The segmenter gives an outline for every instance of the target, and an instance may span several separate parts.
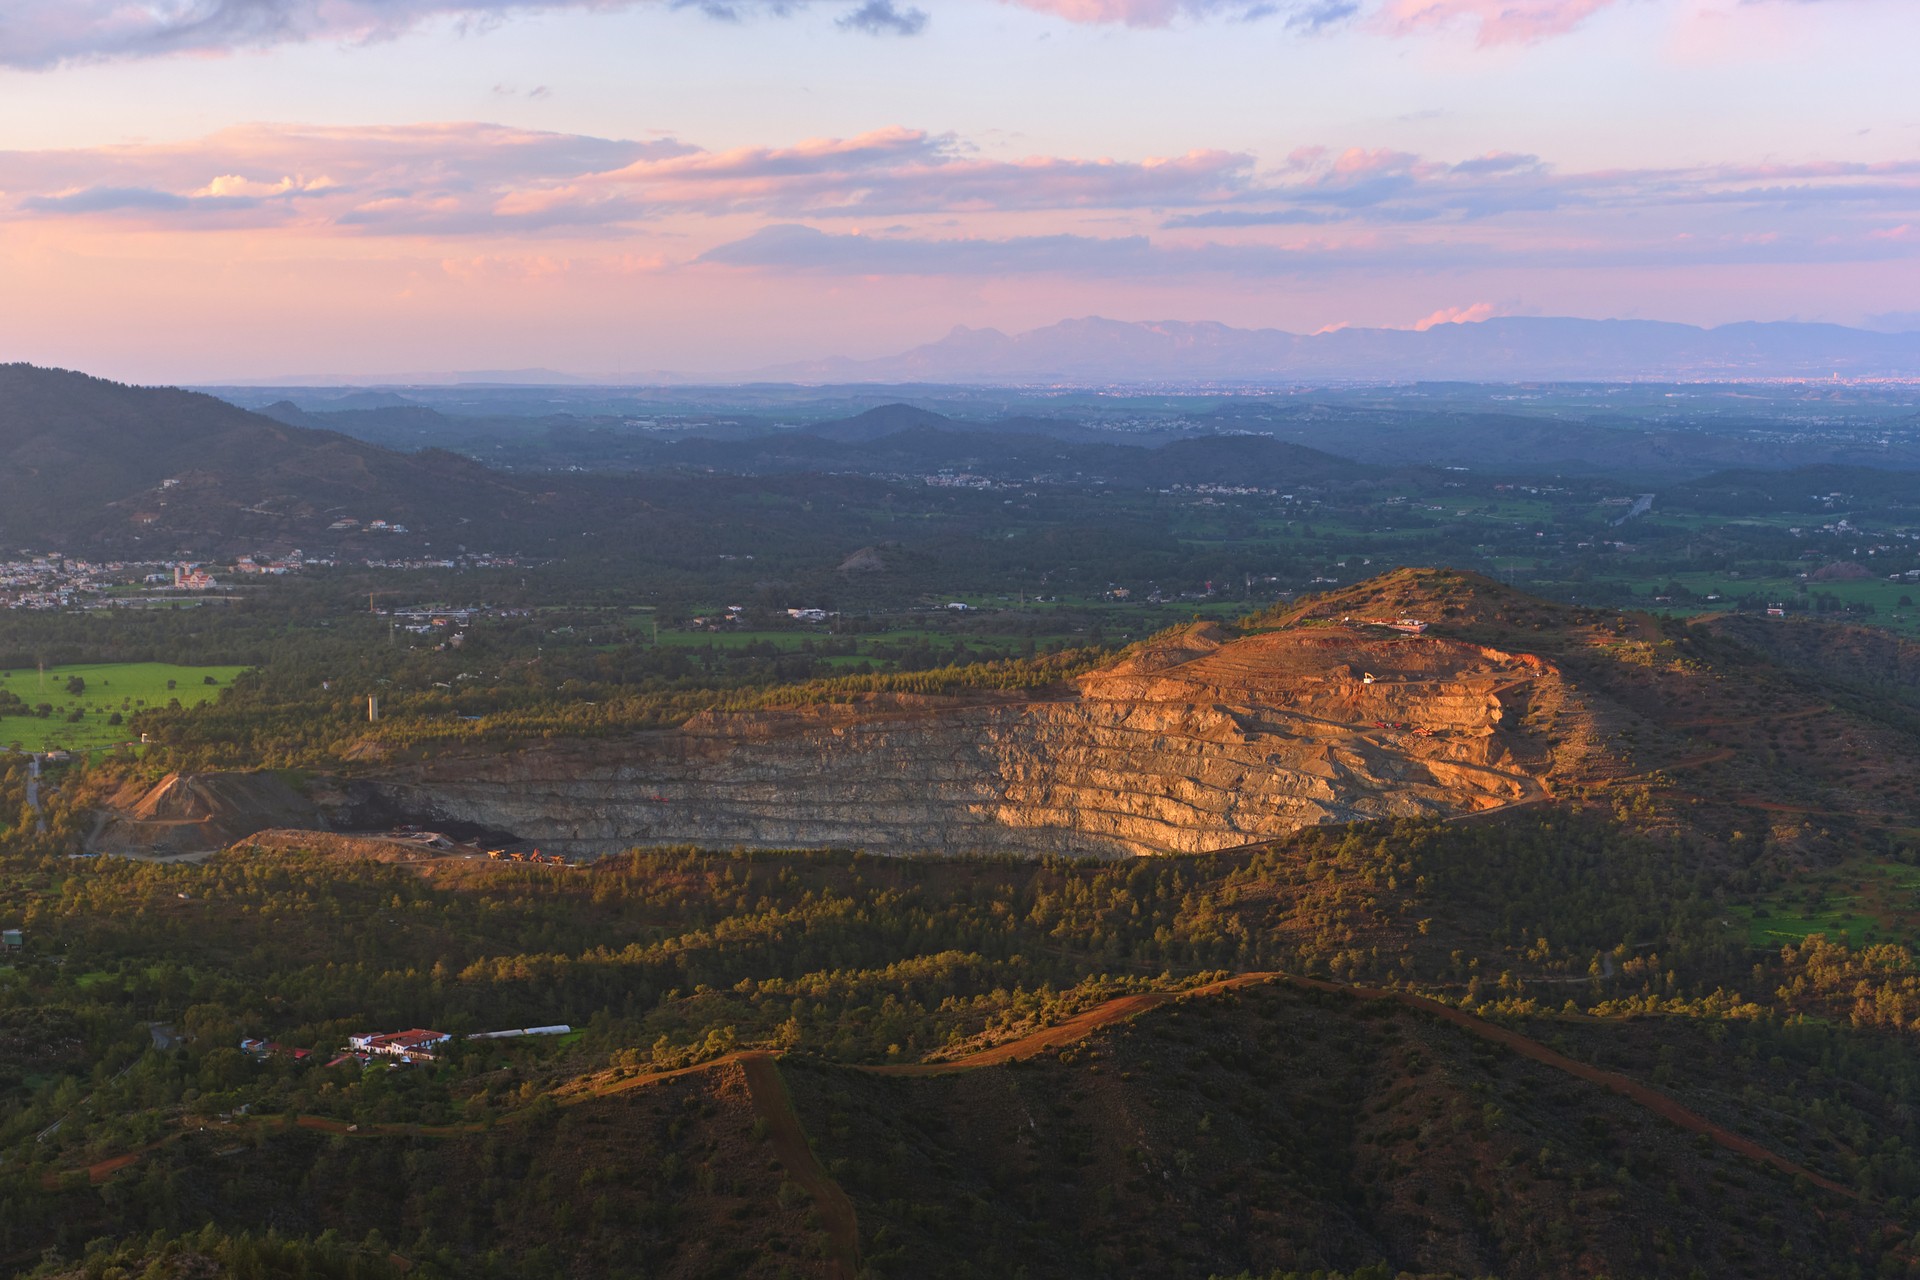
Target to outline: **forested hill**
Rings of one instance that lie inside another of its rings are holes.
[[[74,372],[13,364],[0,366],[0,539],[10,546],[133,553],[217,552],[226,546],[323,546],[328,525],[342,518],[405,524],[409,533],[390,538],[394,551],[421,546],[439,534],[480,547],[488,537],[521,538],[552,500],[469,460],[438,450],[406,456],[329,431],[289,426],[196,392],[124,385]]]

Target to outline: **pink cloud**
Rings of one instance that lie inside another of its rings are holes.
[[[1188,209],[1231,201],[1255,183],[1253,159],[1245,154],[1209,149],[1139,160],[1042,155],[1013,160],[983,158],[959,138],[900,128],[792,144],[710,151],[671,140],[640,142],[587,138],[477,123],[378,128],[255,125],[179,144],[0,153],[0,217],[88,219],[159,226],[275,226],[297,221],[312,229],[392,235],[575,235],[680,216],[866,217]]]
[[[1136,162],[1066,157],[1032,157],[1011,162],[976,158],[954,138],[892,128],[847,139],[810,140],[791,148],[747,148],[643,160],[591,178],[586,186],[625,189],[648,204],[697,207],[710,212],[752,210],[791,214],[893,213],[1132,207],[1157,204],[1184,206],[1230,198],[1246,186],[1253,159],[1243,154],[1208,149]]]
[[[1247,12],[1257,7],[1250,3],[1235,3],[1231,0],[1004,0],[1020,7],[1051,14],[1072,22],[1087,24],[1121,24],[1139,27],[1164,27],[1182,16],[1207,16],[1214,13],[1234,11]]]
[[[1382,149],[1369,150],[1358,148],[1349,148],[1337,158],[1331,168],[1333,175],[1343,177],[1387,171],[1403,171],[1417,158],[1408,154]]]
[[[207,226],[275,225],[293,221],[336,226],[357,210],[366,218],[391,217],[400,209],[429,210],[444,218],[474,207],[482,210],[499,190],[616,168],[645,156],[668,156],[691,150],[675,141],[630,142],[468,123],[362,127],[246,125],[185,142],[37,151],[0,151],[0,215],[55,217],[93,217],[179,226],[185,217]]]
[[[1423,332],[1440,325],[1477,323],[1492,318],[1497,314],[1494,304],[1487,302],[1479,302],[1466,306],[1448,307],[1435,311],[1415,322],[1412,327],[1416,331]]]
[[[962,138],[897,127],[847,137],[709,150],[682,141],[602,139],[471,123],[365,128],[257,124],[175,144],[0,152],[0,234],[129,246],[199,239],[257,249],[299,241],[298,253],[425,253],[440,281],[466,278],[441,264],[487,255],[584,263],[627,254],[659,271],[698,262],[736,270],[968,278],[1053,272],[1084,280],[1210,278],[1563,269],[1589,272],[1664,264],[1920,262],[1911,228],[1920,226],[1920,159],[1559,172],[1535,156],[1494,153],[1455,162],[1385,149],[1302,148],[1268,170],[1247,154],[1209,148],[1145,159],[1036,155],[1012,160],[983,155]],[[1431,324],[1486,318],[1464,306],[1423,320]],[[317,248],[322,240],[363,242],[365,249]],[[1477,293],[1506,297],[1510,289],[1464,285]],[[866,236],[828,234],[857,224]]]
[[[1506,44],[1531,44],[1570,32],[1594,14],[1610,6],[1616,0],[1388,0],[1378,15],[1387,29],[1403,36],[1463,24],[1475,27],[1477,43],[1483,47]]]
[[[1081,25],[1124,25],[1139,28],[1167,27],[1182,19],[1200,20],[1221,17],[1239,21],[1272,20],[1295,32],[1315,33],[1343,25],[1361,9],[1363,0],[1000,0],[1014,6],[1048,14]]]

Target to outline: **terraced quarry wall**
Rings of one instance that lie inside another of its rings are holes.
[[[1240,845],[1315,823],[1479,812],[1539,798],[1554,762],[1544,741],[1518,727],[1532,701],[1565,695],[1556,671],[1531,657],[1366,626],[1309,627],[1230,640],[1214,627],[1197,626],[1047,698],[875,699],[851,705],[697,717],[677,730],[430,761],[391,772],[372,785],[396,809],[511,831],[554,851],[591,855],[651,842],[763,847],[841,845],[896,853],[1000,851],[1122,855],[1204,851]]]

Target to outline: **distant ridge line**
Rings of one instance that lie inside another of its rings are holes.
[[[957,325],[940,339],[891,355],[869,358],[837,356],[741,369],[702,372],[576,373],[537,367],[500,370],[284,375],[197,383],[202,386],[367,387],[456,386],[505,388],[787,383],[1158,385],[1168,383],[1266,384],[1296,382],[1369,383],[1421,381],[1700,382],[1841,379],[1920,380],[1920,332],[1887,333],[1826,323],[1746,320],[1712,327],[1657,320],[1511,316],[1410,328],[1339,327],[1306,334],[1271,328],[1239,328],[1218,322],[1122,321],[1090,315],[1016,333]]]

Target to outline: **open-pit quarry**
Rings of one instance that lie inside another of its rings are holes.
[[[1556,767],[1552,742],[1524,725],[1534,705],[1567,706],[1569,695],[1555,668],[1534,657],[1365,623],[1325,623],[1236,637],[1214,624],[1196,624],[1052,691],[948,697],[885,695],[796,709],[701,714],[675,729],[466,752],[383,766],[379,772],[316,794],[315,825],[350,825],[356,809],[506,833],[571,856],[595,856],[638,845],[681,843],[725,847],[855,847],[895,854],[997,852],[1123,855],[1200,852],[1248,844],[1312,824],[1399,817],[1450,817],[1482,813],[1543,798]],[[124,843],[141,839],[135,804],[115,828]],[[208,826],[231,839],[230,822]]]

